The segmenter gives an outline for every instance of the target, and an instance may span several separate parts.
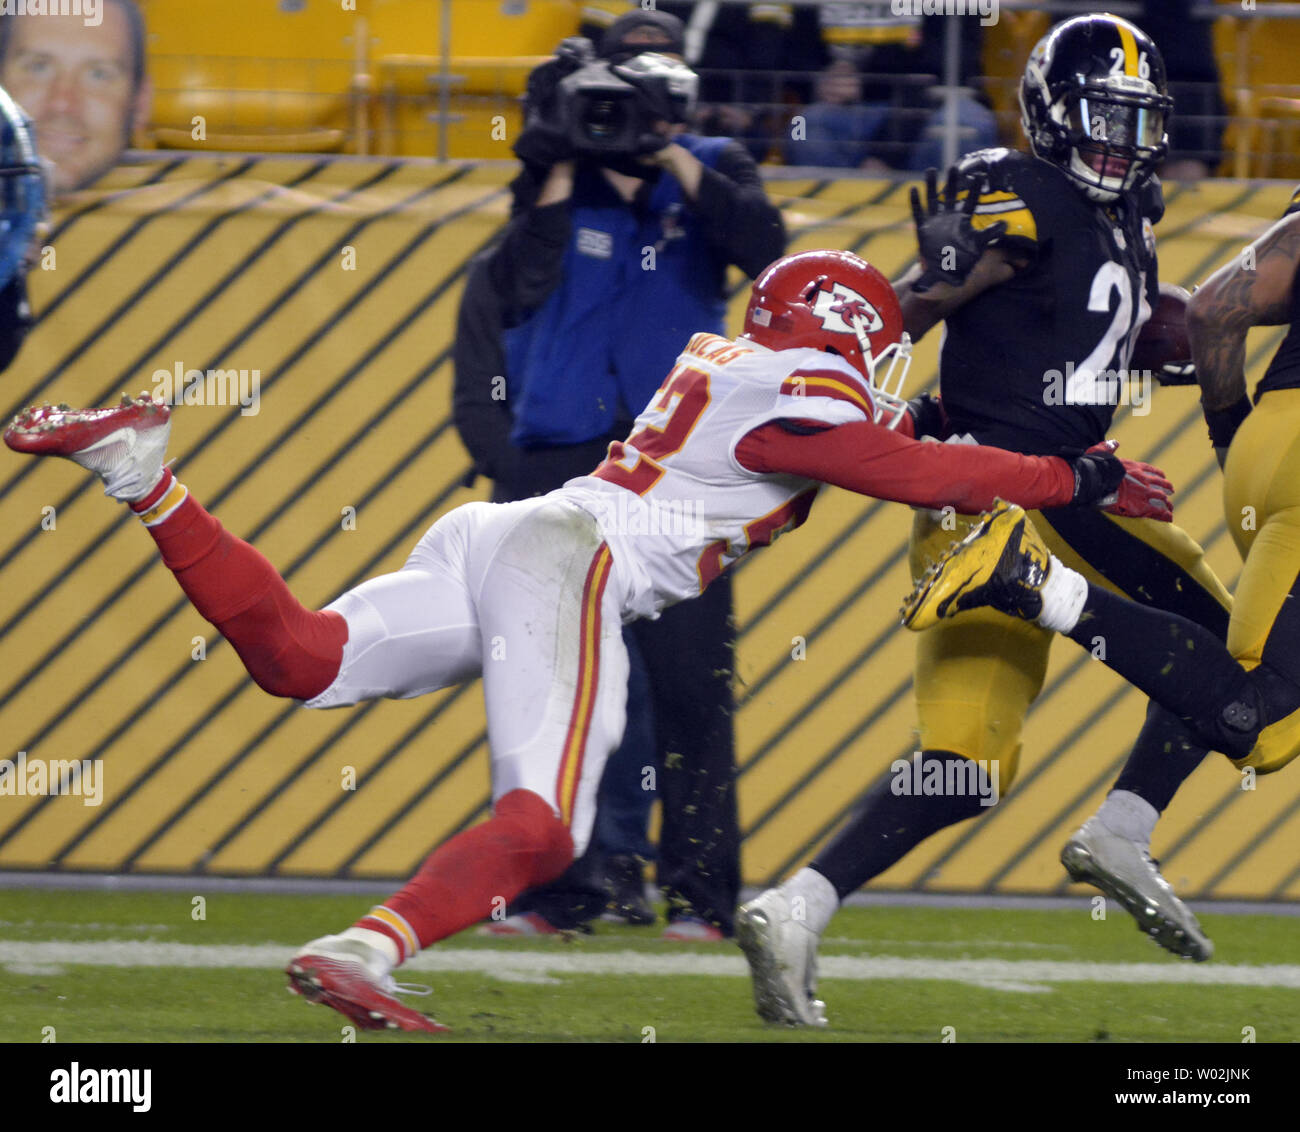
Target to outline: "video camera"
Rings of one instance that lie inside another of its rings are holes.
[[[551,97],[532,101],[534,113],[562,131],[576,152],[589,155],[632,154],[643,151],[657,121],[687,122],[695,106],[699,76],[685,64],[660,53],[645,52],[619,64],[596,58],[590,41],[576,37],[563,41],[554,59],[538,70],[550,68],[549,80],[536,85],[552,86]],[[530,96],[535,84],[530,79]]]

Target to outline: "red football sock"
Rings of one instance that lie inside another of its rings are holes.
[[[423,948],[488,917],[501,900],[507,904],[524,890],[556,879],[573,861],[573,844],[569,831],[545,800],[531,791],[517,788],[497,801],[492,819],[454,836],[435,851],[406,886],[354,925],[383,933],[396,943],[404,961]]]
[[[269,694],[303,700],[311,699],[327,689],[338,674],[348,633],[346,621],[336,612],[312,612],[298,602],[271,563],[247,543],[234,537],[191,496],[185,495],[161,521],[147,527],[157,543],[163,559],[196,609],[229,640],[254,680]],[[156,490],[133,507],[147,519],[146,509],[162,510],[158,497],[170,490],[185,492],[166,477]]]

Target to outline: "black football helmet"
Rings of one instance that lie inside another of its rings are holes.
[[[1134,189],[1142,187],[1168,152],[1165,123],[1173,105],[1167,93],[1165,63],[1150,37],[1128,21],[1109,14],[1078,16],[1056,26],[1033,48],[1020,87],[1022,125],[1035,155],[1059,167],[1094,200],[1107,203]]]

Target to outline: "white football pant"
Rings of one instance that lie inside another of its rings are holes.
[[[368,580],[326,607],[344,616],[349,632],[338,677],[307,707],[333,708],[376,698],[413,698],[482,675],[488,727],[493,802],[514,789],[527,789],[546,799],[571,831],[577,856],[585,850],[594,820],[597,789],[606,759],[621,741],[625,724],[628,660],[622,638],[619,587],[609,581],[613,561],[595,520],[583,509],[555,495],[506,504],[470,503],[441,518],[424,534],[401,571]]]

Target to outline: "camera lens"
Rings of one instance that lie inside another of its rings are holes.
[[[590,102],[583,120],[584,131],[592,141],[603,141],[617,136],[625,121],[626,115],[626,105],[622,99],[595,99]]]

